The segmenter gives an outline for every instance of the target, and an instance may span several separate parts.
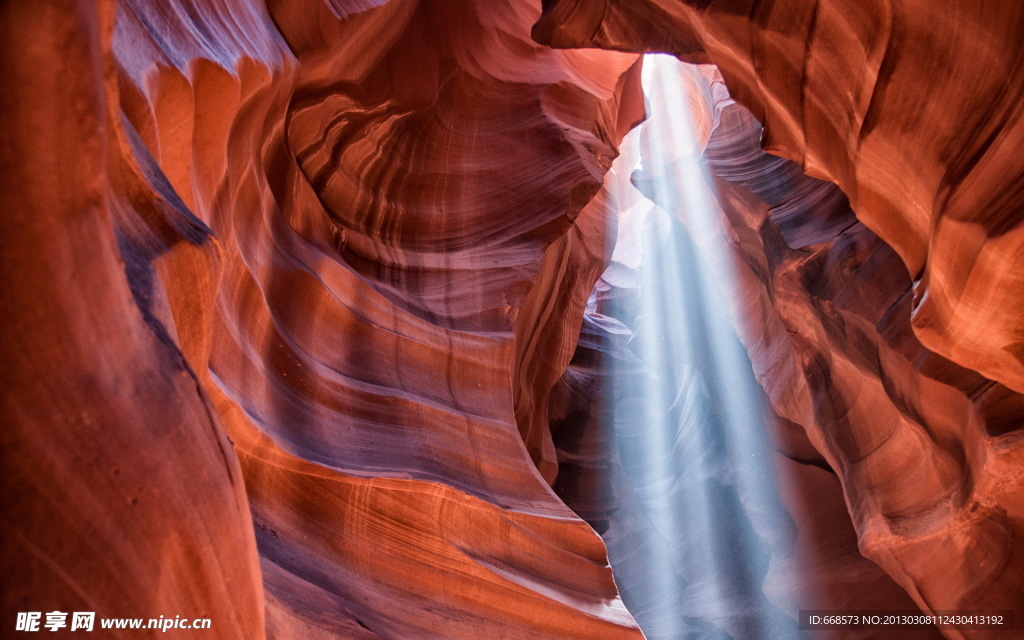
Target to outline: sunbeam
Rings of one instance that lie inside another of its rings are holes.
[[[736,296],[728,243],[714,195],[700,159],[710,122],[693,122],[691,102],[708,98],[691,93],[700,90],[699,70],[664,55],[645,58],[643,81],[648,104],[648,120],[625,141],[623,155],[616,167],[620,232],[612,269],[605,279],[619,292],[604,295],[600,310],[630,327],[629,357],[613,360],[612,425],[628,483],[649,527],[633,534],[631,543],[609,543],[611,559],[622,579],[624,597],[649,640],[688,638],[800,638],[794,622],[763,594],[772,548],[785,542],[770,532],[786,531],[786,518],[780,506],[765,423],[763,395],[731,319],[741,312]],[[647,579],[630,581],[638,563],[646,567]],[[633,282],[622,279],[623,268],[632,268]]]

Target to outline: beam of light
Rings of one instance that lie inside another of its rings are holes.
[[[648,120],[624,142],[622,161],[615,168],[620,220],[619,240],[607,280],[617,295],[606,295],[600,311],[629,327],[628,357],[613,359],[613,426],[625,477],[643,524],[634,531],[608,536],[609,553],[627,603],[649,640],[696,638],[775,639],[801,637],[795,623],[764,595],[763,584],[773,548],[780,544],[772,535],[785,525],[769,448],[762,392],[753,377],[750,361],[730,321],[739,310],[729,248],[720,210],[700,160],[703,146],[691,117],[691,93],[700,83],[683,84],[699,71],[668,56],[646,56],[643,83],[648,102]],[[644,196],[629,184],[630,177]]]

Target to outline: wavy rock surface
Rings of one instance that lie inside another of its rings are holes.
[[[926,349],[911,330],[913,284],[895,251],[857,220],[836,186],[804,176],[794,163],[765,154],[759,148],[760,126],[747,111],[720,98],[721,93],[708,86],[707,118],[718,123],[703,152],[727,223],[726,231],[734,250],[733,282],[744,294],[738,321],[759,382],[781,417],[782,450],[797,449],[786,457],[836,471],[864,554],[886,570],[925,610],[1004,609],[1019,611],[1024,567],[1020,559],[1024,505],[1024,477],[1021,473],[1024,396]],[[817,507],[796,523],[813,527],[829,510],[817,499]],[[815,449],[804,447],[791,426],[801,425]],[[635,179],[641,187],[656,176],[640,175]],[[961,630],[966,636],[987,637],[985,632]],[[801,495],[800,482],[789,487]],[[804,540],[816,547],[813,534]]]
[[[211,399],[177,345],[166,315],[166,297],[189,288],[181,312],[211,301],[219,255],[207,228],[187,211],[162,180],[146,181],[146,159],[121,154],[114,84],[105,56],[114,19],[112,9],[79,2],[70,7],[33,3],[3,3],[0,22],[19,28],[4,30],[2,82],[20,94],[5,93],[2,137],[0,243],[3,284],[0,339],[3,355],[4,580],[2,612],[5,628],[12,629],[18,611],[95,611],[101,616],[180,616],[216,618],[220,637],[245,639],[263,636],[263,607],[255,542],[241,471]],[[175,274],[175,287],[164,290],[159,284],[162,275]],[[134,223],[122,227],[125,211]]]
[[[802,493],[808,478],[844,494],[863,550],[926,608],[1015,606],[1021,586],[1021,396],[1021,236],[1017,192],[998,187],[1019,182],[1016,53],[1021,9],[1009,3],[948,7],[833,2],[805,3],[544,2],[511,2],[398,0],[202,0],[3,3],[3,112],[0,241],[5,497],[3,618],[42,608],[96,611],[99,616],[185,615],[211,618],[218,638],[640,638],[619,598],[601,541],[568,504],[606,535],[613,559],[642,535],[628,487],[613,466],[585,399],[601,385],[588,363],[613,325],[579,324],[588,293],[607,262],[614,201],[601,185],[623,135],[642,115],[635,55],[593,50],[553,51],[530,40],[530,32],[556,45],[666,51],[719,64],[736,96],[768,124],[768,146],[843,187],[863,224],[853,218],[840,193],[755,150],[759,128],[740,111],[726,110],[707,148],[744,271],[740,281],[755,314],[743,336],[786,438],[777,464],[803,478],[784,493],[800,545],[780,548],[755,599],[763,608],[791,606],[784,576],[804,570],[829,604],[898,594],[889,581],[856,555],[835,502]],[[742,614],[725,626],[742,637],[751,627]],[[918,107],[935,129],[907,127]],[[968,50],[978,54],[934,61],[934,54]],[[645,580],[623,571],[626,592]],[[925,63],[949,74],[918,73]]]
[[[672,353],[678,364],[686,363],[685,388],[670,408],[679,418],[670,445],[660,445],[688,462],[680,467],[636,453],[654,426],[633,419],[652,384],[639,346],[645,327],[635,308],[641,263],[678,264],[643,254],[640,227],[665,215],[629,183],[630,153],[620,157],[611,205],[622,225],[612,263],[599,282],[585,316],[579,348],[552,396],[550,419],[560,462],[558,494],[603,535],[624,601],[651,640],[691,634],[706,638],[801,637],[796,624],[800,609],[867,610],[915,609],[916,603],[896,582],[859,552],[857,534],[843,500],[843,484],[826,457],[817,452],[803,427],[770,413],[756,428],[767,429],[768,443],[775,451],[766,469],[752,476],[739,471],[741,465],[753,465],[725,432],[743,425],[721,422],[729,411],[713,398],[735,403],[744,380],[729,378],[730,390],[714,392],[715,366],[696,344]],[[712,69],[688,69],[683,77],[697,130],[729,220],[740,283],[748,298],[745,332],[752,354],[759,358],[756,368],[780,410],[792,411],[777,397],[783,390],[807,384],[802,377],[815,374],[788,370],[795,349],[783,322],[800,323],[804,329],[838,331],[832,318],[821,314],[781,310],[773,306],[773,296],[809,296],[791,282],[771,273],[760,234],[783,235],[800,250],[785,246],[791,261],[804,258],[810,245],[827,254],[832,240],[855,222],[842,194],[832,185],[803,176],[795,164],[765,154],[757,147],[759,126],[742,108],[732,104]],[[724,297],[712,290],[701,291],[701,277],[688,276],[675,294],[690,311],[707,299],[722,302],[722,309],[704,309],[713,323],[726,324]],[[814,637],[892,638],[891,629],[818,631]],[[830,416],[814,416],[812,439],[850,429]],[[680,515],[672,532],[659,528],[658,504],[673,503]],[[644,171],[632,177],[645,192],[659,164],[645,155]],[[681,235],[677,251],[693,257],[700,236]],[[940,632],[899,630],[900,637],[937,638]],[[858,499],[868,503],[878,487],[857,488]],[[690,256],[687,268],[690,273],[701,260]],[[716,527],[701,526],[702,518],[714,520]],[[641,135],[640,151],[653,142]],[[723,260],[714,250],[703,259]],[[885,380],[890,386],[919,383]],[[861,421],[853,426],[866,431],[871,425]],[[864,377],[887,375],[875,369]],[[715,497],[701,505],[701,494]]]
[[[1014,553],[1024,535],[1019,525],[1024,499],[1018,466],[1022,457],[1020,430],[1024,423],[1024,397],[926,350],[910,330],[912,285],[896,254],[851,215],[842,198],[792,171],[788,179],[764,179],[766,167],[777,162],[748,150],[746,163],[737,143],[754,150],[758,128],[745,113],[727,110],[722,119],[747,121],[747,138],[712,140],[708,153],[720,179],[720,190],[733,198],[735,232],[746,237],[741,252],[752,277],[748,297],[750,308],[769,309],[747,329],[758,375],[779,413],[806,427],[811,440],[840,475],[863,553],[886,569],[924,607],[932,609],[1017,608],[1023,567]],[[777,194],[804,192],[816,208],[803,208]],[[972,546],[988,559],[970,558]],[[746,189],[757,195],[752,204]]]
[[[5,42],[5,83],[22,89],[4,137],[4,228],[4,277],[17,286],[4,296],[5,414],[5,461],[18,507],[4,531],[31,561],[16,564],[20,586],[4,598],[4,612],[45,607],[97,611],[99,616],[192,615],[211,618],[219,637],[331,638],[640,638],[618,597],[600,538],[549,489],[558,469],[545,417],[546,394],[571,357],[586,296],[607,259],[607,219],[596,195],[622,135],[642,116],[633,54],[551,51],[528,38],[541,9],[528,2],[143,2],[76,2],[73,12],[45,3],[5,4],[3,21],[23,35]]]
[[[1024,140],[1024,123],[1019,106],[1024,74],[1018,62],[1024,52],[1024,6],[1012,0],[974,4],[955,2],[828,0],[820,2],[751,0],[551,0],[533,33],[538,41],[561,47],[601,47],[625,51],[663,51],[693,62],[712,62],[719,67],[734,97],[764,123],[764,148],[798,162],[808,174],[837,183],[848,197],[857,218],[897,252],[915,283],[911,318],[916,336],[928,349],[1021,393],[1024,389],[1024,230],[1022,223],[1024,166],[1016,152]]]
[[[856,219],[825,188],[767,176],[766,160],[751,152],[748,167],[740,161],[743,148],[721,149],[717,182],[748,276],[748,306],[753,315],[746,338],[759,377],[780,414],[801,425],[841,478],[863,552],[887,570],[925,609],[1019,608],[1024,480],[1021,475],[1022,373],[1024,220],[1019,187],[1024,167],[1014,152],[1023,137],[1018,96],[1024,80],[1018,67],[1024,24],[1019,3],[1001,2],[967,6],[959,3],[741,2],[595,2],[562,0],[547,3],[534,37],[556,46],[596,46],[625,51],[668,51],[686,60],[717,63],[733,95],[764,123],[761,146],[796,161],[809,174],[836,182],[848,198]],[[803,190],[809,206],[793,206],[786,195]]]

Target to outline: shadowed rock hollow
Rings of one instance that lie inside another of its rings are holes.
[[[808,602],[785,587],[799,574],[821,608],[1019,609],[1024,580],[1021,425],[1024,414],[1024,231],[1021,226],[1020,67],[1024,11],[1017,3],[781,2],[380,0],[216,1],[3,2],[0,256],[4,495],[4,625],[20,611],[96,611],[99,617],[208,616],[217,638],[643,638],[623,599],[639,619],[644,576],[618,559],[649,543],[612,436],[602,429],[604,359],[620,354],[629,329],[608,319],[587,299],[630,294],[609,272],[618,215],[643,198],[643,177],[609,173],[623,138],[644,116],[639,53],[658,50],[717,65],[737,105],[710,68],[689,79],[703,150],[729,234],[746,313],[735,320],[774,420],[782,519],[752,520],[754,534],[774,541],[757,602],[791,618]],[[716,627],[742,636],[742,621]]]

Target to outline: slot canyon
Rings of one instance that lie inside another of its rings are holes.
[[[1024,2],[1007,0],[2,0],[0,234],[3,480],[2,638],[84,631],[50,624],[53,613],[93,612],[96,637],[252,640],[572,640],[1024,639]],[[208,620],[208,627],[108,628],[113,619]],[[862,620],[815,624],[813,614]],[[903,621],[868,624],[871,614]]]

